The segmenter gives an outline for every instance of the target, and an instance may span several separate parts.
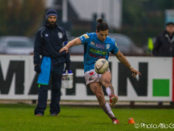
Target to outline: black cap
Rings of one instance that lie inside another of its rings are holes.
[[[57,16],[57,11],[54,9],[48,9],[45,16],[47,20],[49,16],[56,16],[57,18],[58,14]]]

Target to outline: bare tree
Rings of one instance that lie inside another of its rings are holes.
[[[43,2],[46,0],[0,0],[0,35],[25,35],[29,36],[33,35],[36,30],[40,24],[41,24],[45,7],[45,3]]]

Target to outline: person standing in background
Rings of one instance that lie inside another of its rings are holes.
[[[152,52],[153,56],[158,56],[173,57],[174,55],[174,21],[172,22],[167,22],[166,25],[165,31],[158,36],[157,37],[155,42],[154,47]]]
[[[66,52],[59,53],[59,51],[67,42],[67,36],[65,30],[56,24],[57,20],[57,14],[56,10],[52,9],[50,9],[46,12],[45,19],[46,21],[44,26],[42,26],[39,30],[36,35],[34,49],[34,69],[38,75],[38,82],[37,80],[38,88],[38,103],[34,113],[37,116],[43,116],[46,108],[47,102],[48,86],[51,78],[51,95],[50,114],[53,116],[57,116],[60,111],[60,105],[59,105],[61,93],[61,84],[62,74],[64,70],[64,63],[66,63],[66,67],[65,70],[69,70],[70,66],[70,58],[69,54],[64,53]]]

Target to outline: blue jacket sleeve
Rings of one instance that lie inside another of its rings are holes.
[[[161,45],[161,44],[160,40],[159,35],[156,39],[153,50],[152,49],[152,54],[155,56],[159,56],[160,54],[158,52],[159,48]]]
[[[40,59],[41,61],[40,54],[40,48],[42,39],[41,38],[41,33],[39,30],[36,34],[34,44],[34,64],[40,64]]]
[[[70,53],[68,53],[70,52],[66,53],[66,68],[69,69],[70,69],[70,62],[71,64],[70,57]],[[64,33],[64,46],[68,43],[68,39],[65,31],[63,31]]]

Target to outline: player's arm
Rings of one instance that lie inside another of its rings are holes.
[[[79,39],[81,38],[76,38],[68,42],[65,46],[61,48],[59,52],[60,52],[60,53],[64,51],[68,52],[69,48],[71,48],[73,46],[82,44],[81,40]]]
[[[132,76],[135,77],[137,76],[135,75],[140,75],[141,73],[132,67],[124,55],[119,51],[118,51],[116,55],[116,56],[121,63],[123,63],[127,68],[128,66],[128,69],[132,72]]]

